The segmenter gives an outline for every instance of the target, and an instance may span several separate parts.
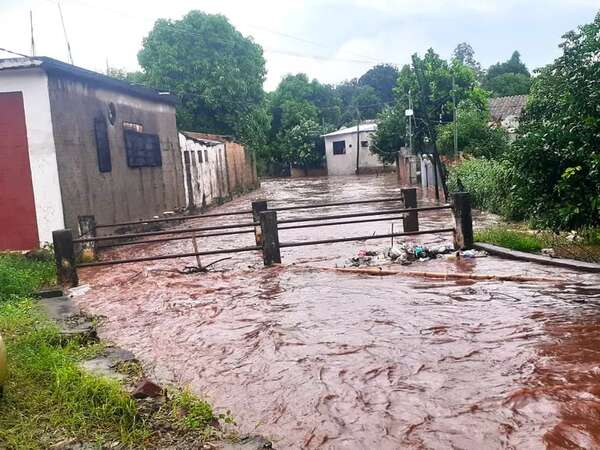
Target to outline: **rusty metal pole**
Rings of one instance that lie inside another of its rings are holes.
[[[470,249],[473,247],[474,241],[471,200],[470,194],[465,192],[453,193],[453,198],[452,207],[455,220],[454,243],[456,248],[461,250]]]
[[[253,221],[256,223],[260,222],[260,213],[268,209],[267,200],[258,200],[252,202],[252,209]],[[257,225],[255,228],[255,239],[256,245],[262,245],[262,240],[261,225]]]
[[[418,211],[412,211],[405,214],[403,221],[403,226],[404,232],[410,232],[419,231]],[[417,208],[417,188],[402,188],[402,193],[404,200],[404,204],[405,208]]]
[[[266,267],[281,263],[280,246],[278,232],[277,215],[276,211],[264,211],[260,213],[260,220],[262,236],[263,260]]]
[[[52,233],[57,273],[57,281],[59,285],[70,287],[74,287],[78,285],[78,277],[76,269],[76,262],[74,250],[73,235],[70,229],[56,230]]]

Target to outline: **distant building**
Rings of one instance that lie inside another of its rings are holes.
[[[94,215],[98,223],[106,224],[148,217],[185,206],[182,164],[175,115],[175,97],[134,85],[46,57],[0,59],[0,228],[0,250],[24,250],[52,240],[52,230],[64,228],[78,229],[78,216]]]
[[[358,165],[360,174],[380,172],[384,170],[384,165],[376,154],[372,153],[370,149],[373,135],[377,128],[377,124],[371,120],[360,124],[357,131],[357,126],[343,128],[333,132],[323,135],[325,142],[325,149],[328,175],[347,175],[356,174],[357,168],[357,151],[359,152]]]
[[[492,98],[489,101],[489,108],[491,117],[492,125],[504,128],[508,132],[511,139],[514,139],[521,115],[526,106],[528,95],[515,95],[517,96],[512,96]]]
[[[183,131],[178,134],[184,170],[184,183],[186,206],[191,209],[204,207],[212,204],[219,203],[237,195],[257,188],[259,183],[256,171],[256,165],[251,152],[230,137],[205,133]]]

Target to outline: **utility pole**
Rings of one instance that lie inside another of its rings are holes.
[[[412,114],[408,116],[408,125],[409,145],[409,149],[411,154],[413,153],[412,136],[412,124],[413,116],[414,112]],[[412,94],[410,88],[409,91],[409,107],[408,107],[411,112],[413,110],[412,103]]]
[[[356,175],[360,174],[359,164],[360,148],[360,113],[358,108],[356,109],[357,117],[357,128],[356,149]]]
[[[60,2],[57,2],[60,17],[65,38],[67,47],[70,64],[74,64],[70,45],[69,40],[67,34],[65,23]]]
[[[30,23],[31,43],[31,56],[35,56],[35,45],[34,36],[33,21],[32,10],[30,10]]]
[[[453,110],[453,120],[454,142],[454,156],[456,157],[458,154],[458,138],[457,117],[456,100],[455,81],[455,77],[453,73],[452,78],[452,88]]]

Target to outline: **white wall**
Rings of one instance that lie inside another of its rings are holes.
[[[39,69],[32,69],[20,70],[16,69],[0,71],[0,92],[21,92],[23,96],[31,172],[40,245],[52,241],[52,231],[64,228],[64,219],[51,115],[48,88],[48,80],[45,72]]]
[[[207,207],[218,199],[228,196],[227,187],[227,174],[225,158],[225,145],[222,143],[215,143],[215,145],[208,145],[192,139],[188,138],[180,132],[179,137],[182,161],[184,169],[184,183],[187,207],[203,207],[203,197]],[[184,154],[185,151],[190,152],[191,170],[191,182],[194,201],[193,205],[189,204],[188,178]]]
[[[325,136],[325,148],[327,163],[327,169],[328,175],[351,175],[356,173],[356,151],[357,145],[356,132],[332,136]],[[383,168],[383,164],[376,155],[371,152],[368,147],[361,147],[359,154],[359,168],[372,169],[376,169]],[[346,141],[346,153],[341,155],[333,155],[333,141]],[[359,142],[368,141],[370,146],[372,138],[373,132],[369,131],[360,133]]]

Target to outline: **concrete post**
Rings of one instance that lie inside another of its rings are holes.
[[[73,236],[70,229],[56,230],[52,233],[57,273],[57,281],[60,286],[73,287],[78,285],[78,277],[76,269],[76,264],[74,251]]]
[[[408,232],[419,231],[418,211],[405,213],[403,220],[403,231]],[[402,189],[402,193],[404,200],[404,208],[417,208],[417,188],[406,188]]]
[[[263,200],[252,201],[252,208],[253,220],[255,223],[260,221],[260,213],[268,209],[267,201]],[[255,226],[255,237],[256,245],[258,246],[262,245],[262,237],[261,226]]]
[[[79,233],[80,237],[85,238],[93,238],[97,236],[96,229],[96,225],[95,216],[91,215],[84,216],[78,216],[79,228]],[[80,253],[83,260],[91,260],[95,259],[96,253],[96,244],[95,240],[90,242],[86,242],[81,244],[81,249],[82,249]]]
[[[455,248],[463,250],[472,248],[474,242],[472,216],[471,199],[470,194],[465,192],[453,193],[453,202],[452,206],[455,222],[454,242]]]
[[[260,213],[260,219],[262,235],[263,258],[265,266],[269,267],[276,263],[281,263],[281,259],[280,252],[278,232],[277,215],[276,211],[264,211]]]

